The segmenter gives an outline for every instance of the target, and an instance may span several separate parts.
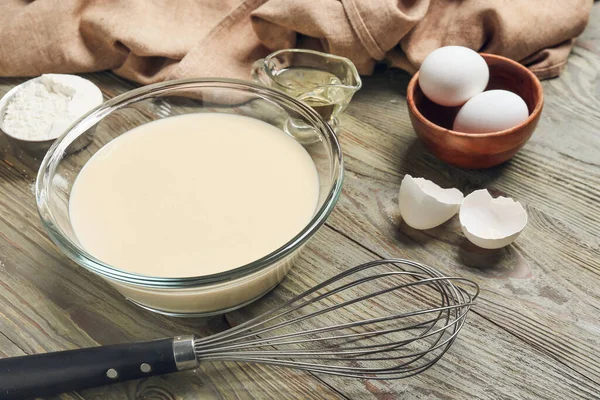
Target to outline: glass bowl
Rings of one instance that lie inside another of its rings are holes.
[[[222,313],[241,307],[264,295],[282,280],[306,243],[325,221],[333,209],[341,192],[343,174],[342,151],[332,128],[310,107],[281,92],[244,81],[211,78],[172,81],[146,86],[126,93],[109,100],[80,119],[50,148],[41,165],[36,184],[36,199],[39,213],[45,228],[53,242],[74,262],[103,278],[131,301],[152,311],[175,316],[204,316]],[[281,247],[269,254],[248,264],[217,274],[180,278],[166,278],[140,275],[115,268],[89,254],[79,243],[72,227],[69,214],[69,198],[73,184],[86,162],[101,148],[113,139],[140,125],[166,117],[201,112],[237,114],[258,119],[282,129],[290,117],[300,119],[313,128],[319,140],[304,147],[310,155],[317,169],[320,182],[320,191],[317,210],[311,221],[294,237]],[[75,151],[83,143],[89,143],[83,150]]]

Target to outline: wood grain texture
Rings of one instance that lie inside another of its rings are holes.
[[[207,319],[174,319],[151,314],[129,303],[103,281],[67,260],[48,239],[38,218],[32,188],[40,161],[14,148],[0,136],[0,357],[194,333],[205,335],[225,329],[346,268],[376,258],[389,256],[410,258],[477,281],[483,290],[481,299],[453,347],[435,367],[416,377],[390,382],[343,379],[263,366],[226,363],[203,364],[195,371],[62,395],[56,399],[312,399],[324,398],[379,399],[559,399],[600,398],[600,197],[600,3],[596,3],[586,33],[578,40],[562,77],[543,83],[546,104],[536,132],[522,150],[509,162],[491,169],[467,171],[448,166],[428,153],[416,138],[409,120],[404,96],[409,76],[398,71],[384,71],[366,80],[342,119],[341,139],[347,170],[343,196],[325,227],[318,232],[289,276],[269,295],[250,306],[226,316]],[[456,218],[435,229],[419,232],[404,225],[398,215],[397,196],[400,182],[404,174],[423,176],[447,187],[455,186],[467,193],[483,187],[523,202],[531,221],[514,245],[497,251],[482,251],[465,241]],[[100,86],[107,99],[135,87],[109,73],[85,75]],[[0,95],[22,81],[18,79],[0,79]]]
[[[588,380],[557,362],[551,357],[527,345],[517,337],[510,334],[477,313],[470,316],[457,341],[440,362],[423,374],[405,380],[382,382],[319,376],[326,383],[336,388],[348,398],[415,398],[435,398],[452,399],[475,398],[553,399],[572,398],[594,398],[600,388],[590,384]],[[326,251],[309,245],[301,260],[278,288],[258,302],[240,311],[228,314],[227,318],[234,325],[248,318],[248,313],[258,313],[267,310],[293,294],[313,285],[334,274],[354,265],[371,260],[378,256],[330,227],[326,227],[317,234],[317,240],[329,243],[331,247]],[[443,264],[430,261],[430,265],[445,269]],[[329,265],[326,270],[322,265]]]

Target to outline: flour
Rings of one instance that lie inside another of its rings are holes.
[[[102,95],[99,89],[92,83],[80,77],[68,75],[48,74],[24,83],[8,101],[4,113],[1,125],[2,130],[12,136],[24,140],[38,141],[55,139],[63,133],[74,122],[84,114],[102,102]]]

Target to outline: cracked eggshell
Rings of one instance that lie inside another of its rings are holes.
[[[399,196],[399,206],[401,215],[404,221],[411,227],[415,229],[429,229],[440,225],[448,220],[457,213],[463,200],[463,194],[457,189],[444,189],[431,181],[421,178],[414,178],[407,174],[403,179],[401,184]]]
[[[485,188],[474,192],[466,196],[460,208],[459,218],[463,232],[469,241],[482,248],[489,249],[496,249],[504,247],[512,243],[519,235],[527,224],[527,213],[520,203],[510,198],[504,197],[493,198]]]

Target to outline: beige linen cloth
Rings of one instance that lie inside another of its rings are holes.
[[[463,45],[479,51],[500,54],[522,62],[541,78],[557,77],[564,66],[574,40],[584,30],[593,0],[191,0],[0,0],[0,76],[35,76],[44,73],[78,73],[111,69],[120,76],[145,84],[170,79],[186,77],[231,77],[248,79],[252,62],[274,50],[291,47],[309,47],[348,57],[356,64],[361,74],[370,74],[378,61],[414,73],[429,52],[443,45]]]

